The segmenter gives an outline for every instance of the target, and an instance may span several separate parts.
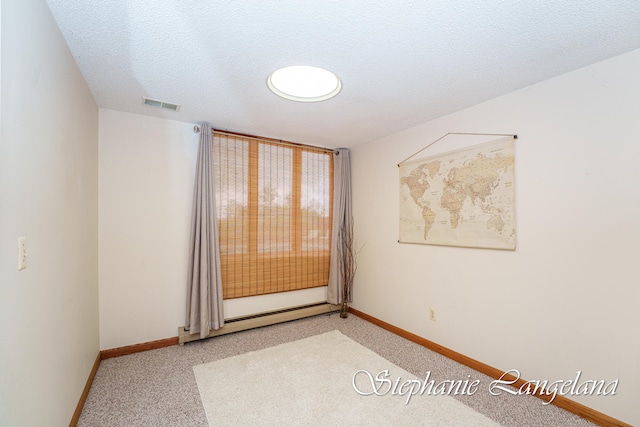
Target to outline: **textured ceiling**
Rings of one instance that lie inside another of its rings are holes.
[[[352,146],[373,140],[543,80],[640,47],[640,0],[585,0],[577,1],[503,0],[339,1],[261,0],[234,1],[210,0],[47,0],[99,107],[189,122],[209,121],[217,128],[330,147]],[[308,104],[284,100],[269,92],[265,79],[275,69],[290,65],[317,65],[337,73],[343,82],[343,91],[333,100]],[[183,105],[179,112],[165,112],[141,105],[143,96]]]

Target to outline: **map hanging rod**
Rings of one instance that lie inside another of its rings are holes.
[[[446,137],[450,135],[460,135],[483,136],[510,136],[514,139],[518,139],[517,134],[504,134],[482,133],[473,133],[453,132],[449,132],[429,144],[410,156],[405,159],[398,164],[398,168],[399,167],[408,160],[425,150]]]

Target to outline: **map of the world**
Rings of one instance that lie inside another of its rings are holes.
[[[400,178],[400,242],[515,250],[515,196],[514,173],[514,146],[512,137],[506,137],[468,148],[404,163],[399,166]]]

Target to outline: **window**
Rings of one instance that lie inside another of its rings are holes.
[[[332,153],[317,148],[214,132],[214,165],[216,180],[216,196],[222,267],[223,297],[226,299],[323,286],[328,284],[330,240],[331,232],[333,158]]]

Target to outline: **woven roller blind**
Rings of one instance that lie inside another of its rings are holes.
[[[333,160],[332,154],[301,146],[284,145],[233,135],[214,133],[214,166],[216,177],[216,196],[220,240],[223,293],[225,299],[325,286],[328,282],[331,227]]]

